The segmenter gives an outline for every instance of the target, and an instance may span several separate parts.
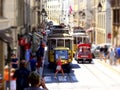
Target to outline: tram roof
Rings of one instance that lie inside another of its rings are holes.
[[[55,34],[54,32],[53,34],[49,34],[48,37],[48,39],[51,38],[49,39],[54,38],[63,38],[63,39],[67,38],[68,39],[72,39],[73,38],[72,34],[68,33],[70,34],[66,33],[57,33]]]
[[[53,30],[66,30],[64,29],[69,30],[69,27],[64,26],[60,25],[52,25],[50,29]]]
[[[62,40],[66,39],[73,40],[73,37],[49,37],[48,40],[55,39],[64,39]]]
[[[63,27],[65,28],[55,28],[51,30],[71,30],[67,27]]]
[[[82,36],[86,36],[85,37],[89,35],[86,33],[73,33],[71,34],[76,37],[78,36],[78,37]]]

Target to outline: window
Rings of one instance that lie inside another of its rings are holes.
[[[70,47],[71,43],[70,45],[71,41],[69,39],[67,40],[65,40],[65,47],[67,47],[72,48]]]
[[[3,16],[3,0],[0,0],[0,16]]]
[[[116,10],[113,10],[113,22],[115,25],[116,21]]]
[[[116,13],[117,11],[117,15],[116,18],[117,16],[116,20],[117,22],[115,23],[119,24],[119,15],[120,17],[119,13],[119,9],[117,9]]]
[[[58,39],[57,42],[57,46],[64,46],[64,40],[60,39]]]
[[[120,17],[119,18],[120,14],[120,10],[119,9],[115,9],[114,11],[113,9],[113,23],[115,24],[119,24],[120,22],[119,23]]]
[[[56,40],[52,39],[54,40],[51,40],[50,49],[54,49],[56,46]]]

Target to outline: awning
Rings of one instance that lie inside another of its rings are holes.
[[[5,29],[7,30],[0,30],[0,37],[3,41],[7,42],[12,43],[13,37],[12,39],[11,30],[9,29]]]

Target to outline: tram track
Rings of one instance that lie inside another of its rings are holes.
[[[98,82],[99,81],[103,86],[107,87],[105,85],[105,83],[103,83],[103,81],[92,71],[89,67],[88,69],[88,65],[84,64],[82,65],[93,75],[94,75]]]
[[[103,77],[99,77],[98,74],[98,73],[102,73],[102,75],[106,77],[108,80],[113,81],[111,82],[115,84],[112,86],[116,85],[120,85],[120,82],[114,80],[114,78],[109,75],[96,66],[92,64],[83,64],[83,65],[88,71],[92,73],[101,84],[107,88],[106,85],[105,81],[101,78]],[[93,72],[93,67],[95,71],[96,68],[97,72],[97,74],[94,70]]]
[[[103,63],[103,62],[98,60],[98,62],[102,64],[108,68],[112,71],[118,74],[119,75],[120,75],[120,71],[119,71],[115,69],[109,65],[105,63]]]

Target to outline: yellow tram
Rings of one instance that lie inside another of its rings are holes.
[[[48,58],[49,66],[55,69],[56,65],[56,61],[58,58],[60,56],[62,60],[62,65],[63,69],[68,71],[69,73],[70,71],[70,65],[73,59],[73,38],[70,32],[69,28],[63,27],[57,27],[52,29],[50,34],[48,36]]]

